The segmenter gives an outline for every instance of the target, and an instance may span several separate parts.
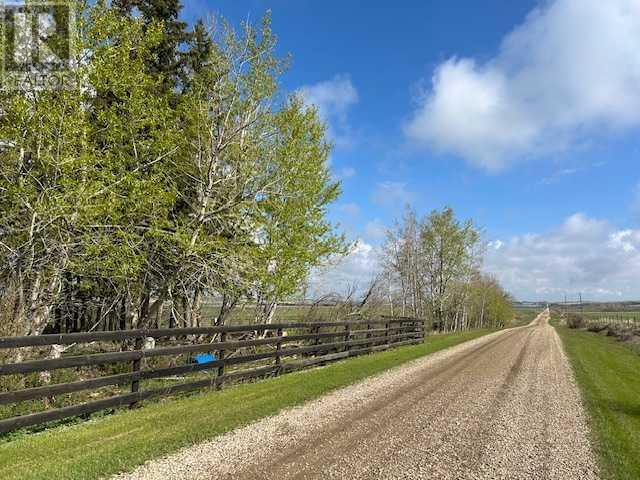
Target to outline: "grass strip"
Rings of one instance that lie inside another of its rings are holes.
[[[640,476],[640,357],[627,347],[618,343],[611,338],[580,330],[575,330],[564,327],[556,327],[574,371],[577,382],[582,391],[586,406],[590,415],[595,448],[600,461],[602,479],[637,480]]]
[[[474,331],[428,337],[426,343],[350,359],[319,368],[252,383],[233,386],[219,392],[207,392],[176,399],[171,399],[76,425],[51,429],[38,434],[26,435],[0,445],[0,478],[4,480],[89,480],[101,478],[123,471],[129,471],[146,461],[163,456],[184,447],[204,441],[267,416],[276,414],[284,408],[295,406],[403,363],[487,334],[489,330]]]

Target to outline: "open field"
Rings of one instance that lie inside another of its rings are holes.
[[[623,318],[627,318],[634,319],[632,318],[640,319],[640,311],[634,311],[624,310],[618,311],[612,310],[610,311],[588,311],[578,312],[582,315],[588,318],[592,318],[596,319],[606,317]]]
[[[284,408],[296,405],[406,362],[489,333],[487,330],[435,336],[423,344],[352,359],[324,367],[254,383],[235,386],[220,392],[195,395],[176,400],[170,400],[96,420],[85,424],[50,430],[39,434],[20,437],[0,445],[0,477],[4,480],[18,480],[37,479],[41,480],[64,479],[90,480],[130,469],[150,459],[165,455],[182,447],[203,441],[266,416],[275,414]]]
[[[512,326],[523,326],[528,324],[534,320],[539,313],[541,309],[536,307],[532,307],[516,306],[514,309],[515,316],[512,322]]]
[[[576,380],[581,389],[590,416],[595,448],[600,460],[603,478],[614,480],[635,480],[640,478],[640,375],[640,356],[624,345],[612,338],[581,330],[556,327],[575,373]]]

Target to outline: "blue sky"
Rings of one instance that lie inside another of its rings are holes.
[[[247,18],[256,22],[269,8],[273,15],[273,27],[279,39],[279,53],[293,55],[292,67],[282,80],[285,91],[299,91],[321,110],[336,146],[330,161],[334,172],[343,181],[343,197],[331,208],[331,216],[359,246],[351,257],[327,274],[328,283],[356,281],[374,270],[383,229],[401,215],[405,202],[411,202],[420,215],[450,204],[461,218],[471,217],[483,229],[488,248],[485,269],[495,274],[516,297],[524,299],[557,299],[583,292],[584,298],[640,298],[640,289],[635,284],[640,271],[640,194],[637,160],[640,147],[640,7],[637,0],[470,1],[384,1],[236,0],[184,1],[188,19],[212,12],[221,14],[236,25]]]

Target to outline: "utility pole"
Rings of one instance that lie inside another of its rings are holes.
[[[581,291],[579,294],[579,299],[580,309],[581,315],[583,311],[582,298]]]

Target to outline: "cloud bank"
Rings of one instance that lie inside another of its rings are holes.
[[[481,63],[471,58],[450,58],[435,69],[430,90],[424,92],[411,119],[405,126],[405,134],[415,143],[463,157],[472,164],[491,171],[498,171],[519,160],[558,151],[586,141],[589,135],[640,126],[640,2],[636,0],[556,0],[545,2],[529,14],[524,22],[505,37],[497,55],[487,62]]]
[[[574,300],[580,292],[585,300],[638,299],[640,295],[637,280],[640,276],[640,230],[618,229],[606,221],[587,217],[583,214],[578,213],[567,218],[561,226],[547,233],[516,236],[507,240],[495,240],[489,243],[485,263],[485,270],[495,274],[508,291],[523,300],[537,300],[541,299],[560,300],[566,294]]]
[[[504,239],[495,239],[489,242],[482,269],[496,276],[504,287],[519,300],[541,300],[560,301],[566,295],[574,301],[581,292],[584,300],[605,300],[640,299],[640,288],[637,281],[640,276],[640,229],[620,229],[605,220],[591,218],[581,213],[576,213],[568,218],[560,225],[548,232],[526,234]],[[317,296],[329,293],[344,293],[354,284],[362,290],[381,268],[379,248],[359,239],[350,254],[330,266],[314,271],[310,281],[312,293]],[[383,225],[376,220],[375,229],[382,229]]]

